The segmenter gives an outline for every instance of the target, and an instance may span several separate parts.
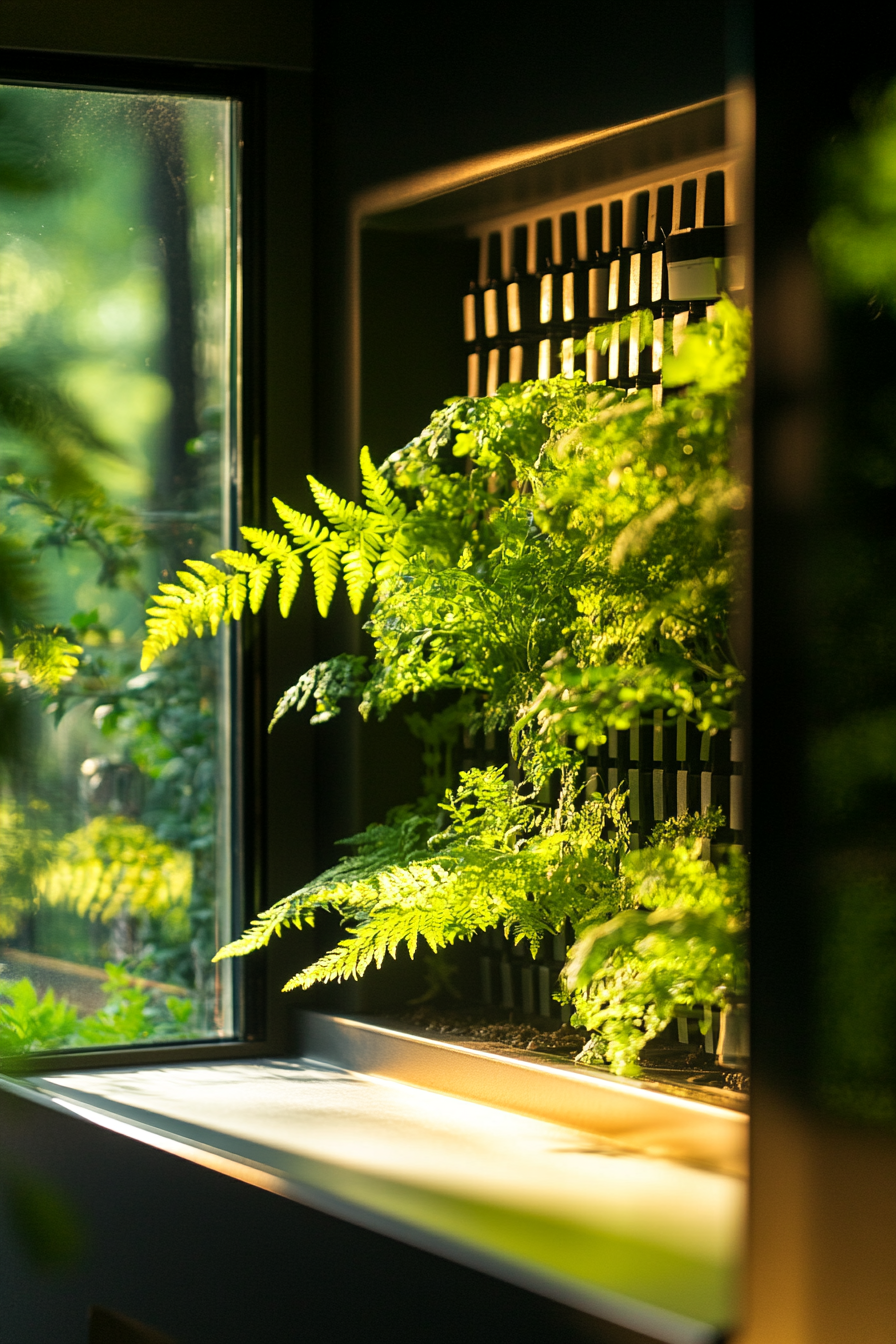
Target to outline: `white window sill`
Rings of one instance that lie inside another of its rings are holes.
[[[376,1231],[456,1260],[670,1344],[712,1341],[733,1324],[745,1208],[745,1185],[742,1177],[624,1146],[619,1128],[612,1139],[598,1137],[600,1104],[611,1094],[594,1094],[595,1123],[571,1127],[384,1076],[385,1066],[361,1072],[306,1055],[293,1059],[224,1061],[100,1069],[2,1080],[2,1086],[31,1099]],[[517,1089],[523,1076],[535,1094],[539,1068],[484,1057],[489,1066],[509,1065]],[[689,1106],[696,1124],[704,1107],[675,1100],[680,1121]],[[612,1082],[617,1113],[628,1085]],[[743,1138],[747,1118],[738,1115],[731,1128]]]

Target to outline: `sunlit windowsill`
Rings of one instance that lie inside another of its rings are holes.
[[[735,1173],[746,1132],[746,1116],[721,1111],[722,1136],[711,1139],[714,1108],[676,1098],[639,1110],[645,1092],[613,1079],[565,1099],[567,1124],[547,1118],[540,1097],[551,1071],[545,1065],[496,1059],[449,1045],[409,1040],[396,1033],[333,1019],[309,1019],[303,1056],[102,1068],[1,1080],[3,1086],[41,1103],[376,1231],[462,1262],[663,1341],[710,1341],[732,1323],[744,1214],[745,1182]],[[697,1137],[702,1127],[717,1150],[701,1165],[699,1143],[677,1159],[662,1153],[684,1145],[689,1126]],[[434,1061],[448,1092],[432,1090]]]

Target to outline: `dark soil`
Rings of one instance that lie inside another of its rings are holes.
[[[588,1039],[588,1033],[568,1025],[556,1025],[545,1019],[521,1019],[511,1011],[485,1008],[471,1009],[424,1006],[389,1018],[389,1025],[437,1038],[449,1037],[457,1043],[488,1051],[513,1055],[525,1052],[573,1063]],[[674,1023],[641,1052],[642,1082],[673,1087],[712,1100],[731,1104],[749,1092],[748,1075],[723,1068],[700,1046],[678,1043],[676,1027]]]

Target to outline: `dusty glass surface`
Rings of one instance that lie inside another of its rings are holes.
[[[228,665],[227,641],[192,641],[144,674],[138,670],[146,599],[162,574],[187,557],[206,557],[229,539],[233,449],[234,181],[232,139],[234,104],[224,99],[2,85],[0,93],[0,635],[0,1052],[232,1034],[230,968],[211,966],[214,948],[230,936]]]

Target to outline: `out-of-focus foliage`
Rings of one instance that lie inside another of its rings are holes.
[[[15,981],[0,979],[0,1056],[13,1057],[34,1052],[125,1043],[151,1039],[184,1039],[195,1035],[195,1004],[191,997],[167,994],[163,1000],[158,992],[150,992],[123,968],[108,962],[105,967],[106,979],[102,987],[107,997],[107,1004],[96,1012],[79,1016],[76,1009],[48,988],[40,998],[31,980],[26,977]]]
[[[52,862],[37,875],[36,885],[40,898],[52,906],[67,906],[83,917],[107,923],[122,914],[146,913],[157,916],[189,903],[192,875],[190,856],[157,839],[153,831],[141,824],[128,822],[125,817],[101,816],[95,818],[86,826],[65,836],[56,846]]]
[[[49,630],[40,626],[33,626],[18,637],[13,649],[13,655],[20,669],[39,688],[50,691],[57,691],[63,681],[71,679],[78,669],[78,659],[83,650],[81,646],[70,642],[57,630]]]
[[[60,1047],[69,1041],[76,1027],[77,1013],[65,1000],[57,1000],[53,989],[48,989],[40,1000],[31,981],[25,978],[12,982],[0,981],[0,1054],[11,1055],[38,1049],[51,1049]]]
[[[223,261],[220,107],[197,100],[150,100],[72,90],[2,88],[0,103],[0,657],[0,938],[42,954],[99,965],[108,960],[195,991],[191,1032],[213,1031],[214,977],[210,970],[217,891],[216,657],[202,650],[188,664],[138,675],[146,574],[167,563],[170,546],[202,549],[219,536],[221,385],[215,351],[223,338]],[[113,996],[103,1021],[88,1028],[110,1041],[165,1033],[175,1019],[151,997],[142,1007]],[[179,191],[178,208],[189,263],[172,298],[169,223],[158,217],[167,195]],[[178,396],[198,418],[199,435],[184,443],[167,421]],[[168,461],[186,453],[185,485],[156,499],[156,480],[170,479]],[[188,331],[182,370],[171,331],[178,323]],[[34,1039],[44,1038],[38,1002]]]
[[[0,938],[9,938],[16,933],[22,921],[34,909],[36,877],[51,859],[54,850],[54,836],[46,824],[47,805],[33,799],[24,811],[6,800],[0,800],[0,922]]]
[[[823,307],[815,325],[823,332],[824,383],[818,439],[821,450],[801,504],[798,584],[779,609],[788,628],[787,662],[805,669],[800,688],[805,794],[797,821],[801,840],[780,870],[780,852],[768,860],[790,893],[778,920],[783,970],[791,958],[800,965],[802,991],[815,1009],[798,1045],[783,1062],[788,1082],[839,1121],[893,1130],[896,1124],[896,867],[892,821],[896,808],[896,701],[892,671],[896,662],[896,529],[893,525],[896,476],[896,84],[868,83],[855,92],[851,111],[833,135],[819,136],[815,169],[816,221],[809,234]]]
[[[896,82],[892,82],[881,96],[857,99],[858,126],[845,131],[832,145],[826,146],[819,174],[826,202],[810,232],[810,242],[832,292],[843,297],[857,296],[896,310],[896,274],[892,261],[896,246]]]

